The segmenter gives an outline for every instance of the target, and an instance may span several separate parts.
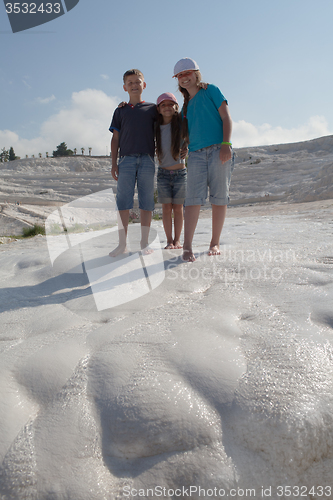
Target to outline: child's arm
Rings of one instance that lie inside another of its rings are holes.
[[[185,159],[188,154],[188,147],[186,143],[184,142],[180,149],[180,157],[182,160]]]
[[[113,178],[117,181],[118,179],[118,168],[117,161],[118,157],[119,139],[119,133],[117,130],[113,130],[113,135],[111,141],[111,153],[112,163],[111,174]]]
[[[221,118],[223,123],[223,142],[230,142],[232,129],[232,120],[230,115],[228,106],[226,101],[224,101],[218,109]],[[231,159],[232,151],[230,145],[221,145],[220,154],[220,159],[222,164],[226,162]]]

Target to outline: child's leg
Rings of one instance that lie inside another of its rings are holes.
[[[187,167],[188,166],[185,214],[184,223],[184,243],[183,260],[193,262],[195,259],[192,249],[192,242],[199,216],[201,206],[206,200],[208,191],[207,184],[207,172],[208,168],[207,163],[207,155],[206,150],[199,150],[189,154]]]
[[[212,204],[212,237],[209,250],[208,255],[219,255],[220,253],[219,245],[220,241],[220,238],[224,223],[227,209],[227,205],[216,205]]]
[[[174,248],[182,248],[182,245],[180,243],[180,237],[183,225],[184,211],[183,207],[186,195],[186,184],[187,172],[185,168],[177,170],[174,179],[174,183],[172,196],[173,200],[174,224]]]
[[[172,207],[173,207],[172,203],[162,203],[162,218],[164,229],[166,235],[167,241],[167,245],[164,249],[171,249],[173,248],[172,227]]]
[[[133,205],[133,201],[136,178],[136,167],[135,162],[136,160],[129,156],[125,156],[120,159],[118,163],[118,169],[117,194],[116,198],[118,211],[117,215],[118,223],[119,245],[114,250],[109,253],[110,257],[115,257],[120,254],[127,252],[127,245],[126,247],[128,225],[129,221],[129,212]]]
[[[174,248],[182,248],[182,246],[180,243],[180,237],[183,225],[183,204],[173,204],[172,207],[173,207],[174,215],[174,230],[175,236],[173,242]]]
[[[129,210],[120,210],[117,212],[118,224],[118,228],[119,244],[114,250],[109,253],[109,256],[114,257],[123,253],[127,253],[126,239],[127,241],[127,234],[129,219]]]
[[[146,253],[152,253],[152,250],[148,246],[149,233],[152,216],[152,212],[154,209],[154,184],[155,164],[153,159],[148,155],[142,155],[138,160],[137,181],[139,205],[141,221],[141,248]]]
[[[142,250],[146,249],[145,252],[148,253],[152,253],[152,250],[149,250],[148,243],[149,234],[152,216],[152,212],[150,211],[140,209],[141,223],[141,240],[140,244]]]
[[[220,150],[220,146],[212,146],[209,167],[209,174],[208,179],[210,190],[210,201],[212,205],[212,238],[211,240],[208,255],[219,255],[220,253],[219,246],[220,238],[226,215],[229,196],[229,191],[231,176],[234,166],[234,154],[230,160],[223,164],[222,164],[219,156]]]
[[[183,260],[189,261],[191,262],[196,261],[192,249],[192,243],[194,234],[198,220],[199,216],[200,210],[201,205],[190,205],[185,207],[184,239],[184,243],[183,248],[184,248],[183,255]]]

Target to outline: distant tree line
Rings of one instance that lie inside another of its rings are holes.
[[[63,142],[62,143],[58,145],[56,150],[54,151],[53,152],[53,157],[66,156],[72,156],[73,154],[76,155],[77,153],[77,148],[74,148],[74,150],[68,149],[66,144],[67,143]],[[81,154],[84,155],[85,149],[83,146],[81,149]],[[90,147],[88,148],[89,152],[89,157],[91,154],[92,148]]]
[[[72,150],[68,148],[65,142],[63,142],[58,145],[56,149],[52,154],[53,157],[60,157],[76,155],[77,153],[77,147]],[[0,162],[4,162],[11,161],[21,158],[16,155],[12,146],[8,151],[4,146],[0,153]],[[91,156],[92,148],[90,147],[88,148],[89,156]],[[85,149],[83,146],[81,149],[81,154],[84,155]],[[42,153],[39,153],[37,157],[42,158]],[[46,152],[46,158],[49,158],[49,154],[50,153]],[[35,155],[32,155],[32,158],[35,158]],[[28,155],[25,156],[28,158]]]

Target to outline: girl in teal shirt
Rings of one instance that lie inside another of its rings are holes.
[[[187,189],[185,204],[185,213],[183,259],[192,262],[196,259],[192,249],[192,242],[198,220],[201,205],[205,204],[209,189],[209,198],[212,205],[212,236],[209,247],[208,255],[220,255],[220,238],[226,214],[231,176],[234,164],[234,154],[232,150],[230,141],[232,128],[232,122],[227,101],[219,89],[213,85],[208,85],[205,91],[202,87],[200,70],[194,59],[184,58],[177,62],[174,69],[174,75],[178,80],[179,89],[184,96],[182,137],[189,145]]]

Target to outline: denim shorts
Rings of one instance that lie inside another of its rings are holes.
[[[128,210],[133,208],[133,204],[135,187],[136,181],[137,183],[138,197],[140,210],[154,211],[154,185],[155,163],[152,157],[147,154],[139,154],[137,155],[129,155],[121,157],[118,162],[118,170],[117,193],[116,198],[118,210]]]
[[[221,145],[218,144],[189,153],[187,165],[188,169],[187,190],[185,204],[186,206],[193,205],[204,205],[208,195],[208,187],[209,189],[209,202],[216,205],[227,205],[229,201],[229,190],[232,172],[234,168],[235,155],[232,151],[232,159],[222,165],[219,155]]]
[[[168,203],[177,204],[184,204],[186,193],[186,183],[187,173],[186,168],[179,169],[175,170],[170,170],[159,167],[157,175],[158,202],[164,204]]]

